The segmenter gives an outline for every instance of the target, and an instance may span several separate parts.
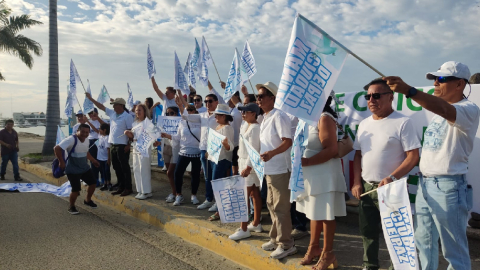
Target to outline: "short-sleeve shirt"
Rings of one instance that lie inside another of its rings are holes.
[[[110,148],[110,144],[108,142],[108,136],[104,136],[100,135],[98,140],[97,145],[98,150],[97,153],[97,159],[101,161],[107,161],[108,159],[108,148]]]
[[[0,132],[0,140],[3,141],[3,142],[13,146],[12,149],[2,145],[1,148],[1,156],[10,154],[14,152],[17,152],[16,147],[18,139],[18,135],[16,131],[12,129],[12,133],[9,133],[6,129],[2,129]]]
[[[99,138],[99,134],[92,128],[91,127],[88,139],[90,140],[94,140]],[[101,123],[97,120],[90,120],[88,121],[92,124],[89,126],[92,126],[96,128],[98,131],[100,128]]]
[[[87,155],[89,147],[89,142],[87,138],[83,143],[77,137],[77,144],[74,151],[68,159],[66,165],[65,174],[81,174],[89,170],[90,166],[87,161]],[[70,152],[73,147],[75,143],[75,139],[73,135],[68,137],[61,141],[58,145],[60,147],[68,153]]]
[[[421,143],[419,138],[410,119],[399,112],[394,111],[388,116],[382,119],[375,120],[372,115],[361,122],[358,128],[353,148],[361,151],[362,157],[362,178],[368,182],[379,182],[384,178],[392,174],[401,164],[405,160],[407,152],[421,147]]]
[[[260,150],[260,154],[273,150],[279,147],[282,142],[282,138],[292,139],[291,130],[291,125],[290,118],[283,112],[274,108],[268,114],[264,114],[264,118],[260,127],[260,141],[261,145]],[[267,175],[276,175],[286,173],[291,169],[290,151],[286,151],[275,156],[265,163],[264,172]]]
[[[452,104],[456,110],[456,119],[455,123],[448,122],[445,118],[437,115],[433,117],[424,134],[424,140],[420,164],[420,170],[425,176],[453,175],[466,174],[468,171],[468,160],[473,148],[474,141],[479,124],[480,111],[477,105],[465,99],[456,103]]]
[[[108,143],[113,144],[121,144],[126,145],[129,140],[127,136],[123,136],[125,130],[131,130],[133,122],[133,117],[129,113],[124,111],[119,115],[112,109],[106,107],[105,111],[107,115],[110,119],[110,131]]]

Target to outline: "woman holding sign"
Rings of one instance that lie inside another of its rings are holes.
[[[175,189],[174,174],[176,166],[177,161],[179,156],[178,155],[180,147],[177,143],[171,141],[171,138],[166,137],[164,138],[168,138],[164,141],[163,154],[164,162],[167,169],[167,174],[172,191],[173,192],[166,197],[166,203],[171,203],[175,201],[175,194],[177,194]],[[179,110],[178,107],[168,107],[166,111],[165,116],[170,117],[175,117],[179,116],[178,113]]]
[[[304,185],[307,196],[302,200],[296,201],[296,210],[305,214],[311,221],[311,237],[309,247],[307,253],[300,264],[303,265],[311,264],[316,257],[320,259],[313,269],[326,269],[332,265],[336,268],[338,264],[335,256],[332,251],[336,224],[335,217],[340,216],[346,216],[346,209],[344,193],[346,192],[346,184],[342,169],[341,160],[336,157],[338,153],[337,140],[337,131],[336,120],[337,114],[329,107],[333,97],[329,96],[320,119],[317,126],[309,126],[307,144],[301,161],[303,170],[304,181]],[[320,236],[323,230],[324,238],[323,249],[319,246]]]
[[[241,176],[245,178],[245,182],[247,187],[247,197],[253,196],[254,214],[254,219],[249,225],[248,222],[241,222],[241,227],[233,234],[229,236],[229,239],[238,240],[250,237],[251,235],[250,231],[258,232],[262,232],[262,227],[260,222],[262,203],[260,192],[260,181],[255,171],[252,171],[253,167],[251,160],[247,151],[246,142],[258,152],[260,152],[260,126],[257,121],[257,119],[260,109],[258,105],[254,103],[250,103],[243,106],[239,106],[238,108],[241,112],[244,121],[240,129],[241,138],[239,144],[239,148],[238,152],[239,158],[239,171]]]
[[[136,117],[133,126],[132,130],[126,130],[124,133],[128,138],[133,139],[133,166],[136,188],[138,193],[135,197],[136,199],[143,200],[152,197],[151,180],[151,170],[150,151],[147,151],[147,156],[143,155],[138,149],[137,145],[137,141],[144,131],[150,133],[154,133],[155,126],[150,119],[150,115],[147,106],[144,104],[140,104],[136,106],[135,113]],[[159,142],[155,141],[152,146],[158,146]]]

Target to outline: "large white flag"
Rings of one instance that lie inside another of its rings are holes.
[[[70,67],[70,85],[69,89],[71,105],[72,107],[77,104],[80,105],[76,97],[77,91],[77,83],[78,73],[75,66],[73,62],[73,60],[71,60]]]
[[[127,106],[129,110],[133,109],[134,103],[133,94],[131,89],[129,85],[129,83],[127,83],[127,89],[128,93]]]
[[[247,79],[247,80],[251,78],[255,75],[257,71],[254,57],[249,45],[248,40],[245,43],[241,59],[242,65],[248,77],[249,78],[244,78],[244,80]]]
[[[101,90],[97,99],[97,102],[104,104],[105,102],[109,101],[110,97],[108,92],[104,84]]]
[[[73,113],[73,105],[72,96],[70,92],[70,85],[68,85],[67,88],[67,97],[66,101],[65,108],[64,112],[67,118],[71,118]]]
[[[332,41],[324,31],[301,15],[297,14],[295,20],[285,61],[282,75],[275,103],[275,108],[294,115],[312,125],[317,123],[322,112],[327,99],[340,73],[348,54],[341,46]]]
[[[147,55],[147,67],[149,78],[150,79],[156,74],[156,70],[154,62],[151,54],[149,45],[148,44]]]
[[[175,80],[175,89],[179,89],[183,92],[182,93],[188,96],[190,92],[183,69],[175,50],[175,58],[174,62],[175,66],[174,76]]]
[[[201,54],[201,56],[202,62],[206,64],[207,68],[213,65],[213,60],[210,53],[208,46],[204,37],[202,36]]]
[[[414,238],[414,229],[410,203],[407,187],[407,178],[404,178],[378,188],[377,191],[384,238],[385,238],[387,246],[393,265],[396,270],[414,270],[419,269]]]
[[[199,68],[198,68],[201,61],[200,53],[201,53],[200,47],[195,37],[195,47],[193,52],[191,61],[191,65],[194,71],[198,73],[199,72]]]
[[[208,74],[209,76],[208,68],[213,64],[213,60],[212,58],[209,50],[204,37],[202,37],[202,44],[200,48],[200,56],[198,66],[197,73],[199,80],[203,86],[207,86],[208,84]]]
[[[94,103],[91,101],[85,96],[83,107],[84,109],[84,113],[88,113],[87,114],[92,111],[93,111],[94,107]],[[86,91],[86,92],[91,94],[91,90],[89,80],[87,80],[87,84],[88,84]]]
[[[247,222],[248,220],[247,189],[244,178],[238,175],[230,177],[212,180],[212,187],[217,205],[221,223]]]
[[[237,50],[235,48],[235,52],[231,67],[229,71],[229,72],[226,84],[225,92],[223,97],[226,103],[227,102],[228,102],[235,92],[240,91],[242,79],[241,72],[241,64],[239,59]]]
[[[187,70],[187,74],[188,80],[191,86],[192,85],[195,89],[196,87],[196,83],[195,72],[192,63],[193,58],[189,53],[189,57],[187,61],[186,65],[188,65]]]

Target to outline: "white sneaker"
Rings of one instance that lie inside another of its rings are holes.
[[[195,195],[192,195],[191,197],[191,201],[193,205],[198,205],[200,202]]]
[[[139,196],[138,194],[135,198],[140,200],[144,200],[148,198],[146,195],[147,194],[142,194],[141,192]]]
[[[154,195],[151,193],[146,193],[142,194],[144,195],[148,198],[152,197]]]
[[[166,198],[166,202],[169,203],[171,203],[175,201],[175,195],[173,194],[169,194]]]
[[[251,236],[251,234],[249,230],[244,231],[240,228],[238,228],[236,232],[228,237],[230,238],[228,239],[235,240],[239,240],[247,238]]]
[[[204,202],[197,207],[197,209],[201,210],[204,209],[210,208],[214,203],[215,202],[210,202],[207,200],[204,201]]]
[[[143,194],[139,192],[140,193],[136,193],[138,194],[134,197],[137,199],[139,199],[137,198]]]
[[[185,200],[184,199],[183,195],[177,195],[174,203],[173,204],[174,206],[178,206],[182,204],[181,203]]]
[[[297,252],[297,250],[295,246],[292,246],[290,249],[286,250],[285,250],[279,245],[275,251],[270,254],[270,258],[271,257],[275,259],[281,259],[290,255],[296,254]]]
[[[218,210],[216,202],[212,205],[214,206],[212,206],[207,210],[210,212],[217,212]]]
[[[266,243],[265,243],[261,246],[263,250],[270,251],[274,250],[279,246],[271,241],[270,241]]]
[[[247,227],[248,230],[254,232],[261,233],[263,230],[262,225],[260,223],[256,226],[253,225],[253,221],[252,223],[250,223]]]

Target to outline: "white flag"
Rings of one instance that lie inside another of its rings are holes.
[[[73,62],[73,60],[71,60],[70,67],[70,85],[69,89],[71,105],[72,107],[77,104],[79,105],[76,97],[77,89],[77,81],[78,73],[75,66]]]
[[[134,103],[133,94],[131,88],[130,89],[129,83],[127,83],[128,93],[128,95],[127,106],[129,110],[133,109]]]
[[[377,190],[383,233],[394,269],[399,270],[414,270],[419,269],[414,238],[414,228],[408,192],[407,185],[407,178],[403,178],[378,188]]]
[[[195,88],[196,88],[196,82],[195,73],[192,62],[193,61],[193,57],[189,54],[189,58],[187,61],[186,65],[188,65],[187,71],[187,75],[189,83]]]
[[[92,111],[93,111],[94,107],[94,103],[91,101],[86,97],[85,97],[83,106],[84,110],[84,113],[88,113],[87,114]],[[86,91],[86,92],[91,94],[91,90],[89,80],[87,80],[88,85]]]
[[[190,65],[191,58],[191,54],[190,52],[187,58],[187,60],[184,67],[183,71],[186,75],[187,76],[188,76]]]
[[[190,92],[187,81],[186,80],[185,74],[183,71],[182,65],[181,64],[175,51],[175,63],[174,61],[175,67],[174,77],[175,79],[175,89],[179,89],[183,92],[182,93],[187,95],[187,97],[190,93]]]
[[[198,68],[201,61],[200,56],[200,47],[195,37],[195,46],[194,51],[192,55],[192,57],[191,64],[194,71],[198,73],[199,71],[199,69]]]
[[[198,77],[203,86],[207,86],[208,84],[208,68],[214,63],[207,45],[205,40],[202,36],[202,44],[200,50],[200,55],[199,62],[196,64],[198,65],[197,72]]]
[[[341,46],[331,40],[327,34],[317,26],[299,14],[297,14],[294,24],[286,57],[284,64],[284,68],[275,102],[275,108],[279,109],[285,112],[304,120],[311,125],[316,125],[324,108],[326,102],[341,71],[348,54]]]
[[[209,155],[213,158],[214,163],[218,164],[219,158],[220,153],[223,146],[222,142],[226,137],[218,132],[211,128],[209,128],[208,137],[207,151]]]
[[[204,37],[202,37],[201,55],[202,62],[206,64],[207,68],[213,65],[213,60],[210,53],[208,46]]]
[[[73,113],[73,104],[72,97],[70,91],[70,85],[68,85],[67,88],[67,97],[66,101],[65,108],[64,112],[67,118],[71,118]]]
[[[243,50],[241,59],[242,65],[246,73],[247,73],[248,79],[252,78],[256,73],[257,71],[254,57],[249,45],[248,40],[246,42]]]
[[[97,97],[97,102],[101,103],[102,104],[103,104],[108,101],[109,101],[110,97],[108,92],[104,84],[103,86],[100,93],[99,94],[98,99]]]
[[[57,126],[56,144],[57,145],[66,138],[65,134],[63,132],[60,127],[61,126]]]
[[[226,102],[228,102],[235,92],[240,91],[241,85],[241,68],[240,66],[241,64],[239,59],[237,50],[235,48],[235,52],[231,67],[228,76],[226,84],[225,92],[223,98]]]
[[[147,55],[147,67],[149,78],[150,79],[156,74],[156,70],[154,62],[151,54],[149,45],[148,44]]]

